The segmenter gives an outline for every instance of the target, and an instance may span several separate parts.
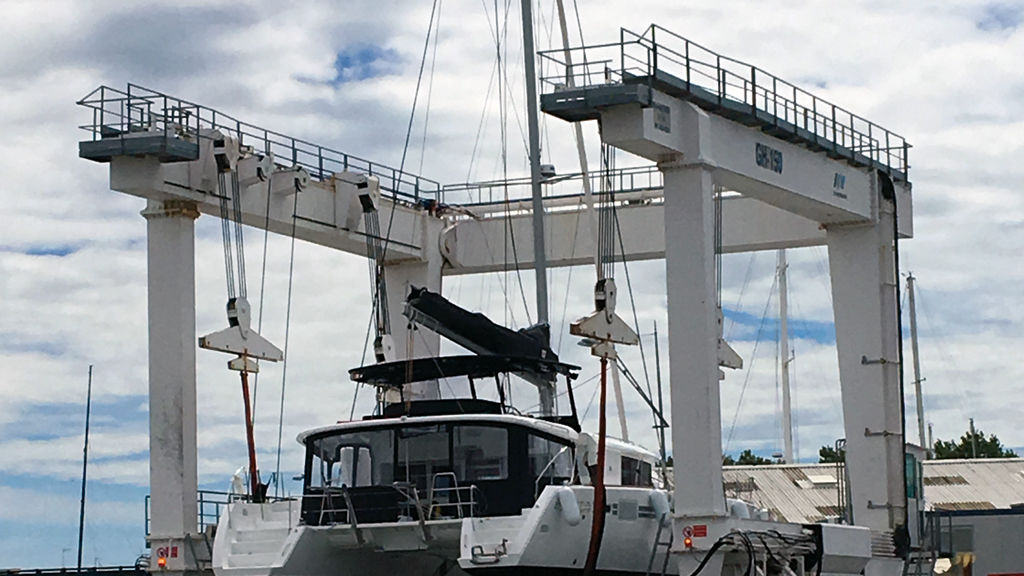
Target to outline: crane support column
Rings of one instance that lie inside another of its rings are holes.
[[[412,287],[425,287],[432,292],[442,294],[442,258],[437,240],[430,242],[425,239],[440,237],[444,223],[437,219],[420,216],[424,239],[424,261],[405,260],[393,263],[389,263],[384,266],[384,275],[387,286],[388,309],[393,342],[395,359],[430,357],[440,355],[440,337],[435,331],[416,328],[410,329],[410,322],[403,314],[406,299]],[[439,391],[436,385],[421,383],[411,385],[407,391],[414,400],[439,399]]]
[[[726,510],[723,496],[718,347],[719,334],[715,278],[713,181],[711,171],[703,166],[687,166],[663,165],[665,197],[666,264],[670,385],[672,404],[672,443],[675,466],[674,514],[677,524],[724,517]],[[683,554],[679,556],[681,574],[693,572],[700,555]],[[720,566],[710,566],[708,574],[721,574],[722,555],[717,555],[711,560]]]
[[[899,376],[899,354],[894,231],[894,203],[877,190],[889,183],[876,175],[874,188],[877,217],[871,225],[827,226],[827,237],[846,439],[846,465],[849,472],[854,523],[877,530],[895,530],[904,524],[905,505],[902,406]]]
[[[725,503],[723,498],[719,380],[717,302],[715,289],[713,184],[711,171],[701,166],[664,169],[665,185],[665,217],[666,251],[666,267],[670,355],[669,362],[672,408],[672,440],[674,461],[681,464],[676,467],[675,510],[677,516],[725,516]]]
[[[186,539],[197,531],[196,352],[194,222],[199,214],[197,207],[190,202],[149,200],[143,214],[147,222],[148,310],[151,523],[149,540],[152,546],[153,569],[158,570],[160,557],[167,563],[164,572],[178,573],[197,568]]]

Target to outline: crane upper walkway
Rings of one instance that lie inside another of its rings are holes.
[[[240,121],[216,110],[130,83],[125,90],[104,86],[98,87],[77,103],[92,112],[92,122],[79,127],[90,134],[90,139],[79,143],[81,157],[100,162],[109,162],[114,156],[127,155],[133,156],[154,155],[164,162],[198,160],[201,129],[214,129],[238,140],[258,153],[272,153],[277,161],[305,168],[315,180],[327,180],[335,172],[350,171],[379,177],[382,192],[389,193],[397,200],[411,202],[440,199],[441,183],[411,173]]]
[[[572,64],[563,49],[540,52],[543,69],[541,105],[544,111],[570,122],[599,118],[601,108],[633,103],[648,106],[654,89],[692,102],[711,112],[749,126],[757,127],[774,136],[825,153],[833,159],[844,159],[853,164],[882,170],[898,181],[907,181],[909,144],[903,137],[755,67],[717,53],[657,25],[651,25],[642,35],[621,28],[619,42],[569,49]]]

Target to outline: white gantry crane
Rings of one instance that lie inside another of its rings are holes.
[[[562,49],[542,54],[553,77],[543,79],[542,110],[571,122],[599,120],[603,142],[655,162],[661,185],[615,191],[622,260],[665,259],[667,279],[672,445],[675,466],[673,531],[679,573],[689,574],[704,560],[706,574],[738,574],[742,569],[717,542],[726,534],[754,525],[784,534],[802,527],[732,516],[722,492],[719,366],[738,363],[721,341],[721,316],[716,296],[716,254],[825,244],[829,252],[854,526],[820,526],[827,559],[821,572],[895,576],[903,566],[896,553],[906,546],[907,504],[904,483],[904,440],[900,389],[896,267],[898,239],[911,237],[911,187],[907,177],[907,145],[901,137],[761,71],[722,57],[655,26],[642,35],[623,31],[620,44],[573,49],[573,66]],[[390,318],[379,318],[382,355],[397,359],[438,355],[439,339],[427,331],[409,339],[401,305],[413,284],[439,294],[443,276],[498,271],[505,265],[487,247],[501,245],[507,233],[532,246],[537,209],[547,225],[542,255],[548,267],[593,263],[600,256],[594,219],[579,217],[579,199],[547,198],[539,203],[445,206],[444,189],[436,182],[254,126],[193,103],[132,85],[126,91],[101,86],[79,103],[92,111],[91,138],[79,144],[81,157],[109,163],[111,189],[147,199],[150,398],[152,523],[150,540],[155,550],[178,550],[166,559],[165,570],[180,573],[203,559],[188,543],[196,538],[196,349],[194,255],[194,221],[201,213],[223,218],[217,149],[235,159],[229,168],[238,182],[236,222],[359,255],[375,257],[388,290],[379,292]],[[614,295],[604,283],[605,341],[629,341],[613,329]],[[390,222],[386,254],[367,249],[381,240],[376,218]],[[268,343],[261,353],[248,355],[274,360],[276,348]],[[578,332],[594,336],[596,319],[580,324]],[[245,314],[236,309],[237,331],[246,336]],[[210,346],[238,354],[234,343]],[[522,255],[520,266],[534,265],[534,256]],[[430,395],[430,390],[409,390],[412,397]],[[366,219],[368,198],[376,215]]]

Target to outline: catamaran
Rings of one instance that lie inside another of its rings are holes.
[[[218,576],[387,574],[538,573],[553,570],[583,570],[590,542],[598,443],[594,436],[581,431],[572,386],[580,368],[560,362],[532,328],[513,332],[425,290],[415,290],[407,301],[406,314],[458,342],[470,338],[509,353],[436,357],[380,363],[350,370],[351,380],[376,387],[380,401],[376,412],[359,420],[310,429],[297,437],[306,450],[302,497],[269,502],[235,501],[221,516],[214,543],[213,564]],[[599,570],[625,574],[644,574],[657,559],[659,572],[667,562],[668,546],[655,547],[670,517],[669,494],[655,473],[659,457],[640,446],[609,437],[605,449],[606,521]],[[563,379],[570,413],[552,416],[522,415],[508,400],[512,378],[545,383]],[[468,396],[419,401],[406,398],[410,386],[438,384],[470,390]],[[498,401],[481,398],[484,386],[494,385]]]

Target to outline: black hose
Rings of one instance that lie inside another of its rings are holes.
[[[894,256],[895,292],[895,299],[897,319],[898,357],[897,361],[900,405],[900,420],[901,428],[900,445],[902,457],[902,468],[906,467],[906,428],[904,372],[903,334],[902,329],[902,305],[900,291],[899,272],[900,268],[899,249],[899,225],[898,202],[894,184],[890,176],[880,170],[878,174],[881,196],[892,203],[893,213],[892,236]],[[903,482],[902,528],[906,530],[908,525],[909,501],[906,482]],[[898,555],[905,556],[908,550],[897,550]]]

